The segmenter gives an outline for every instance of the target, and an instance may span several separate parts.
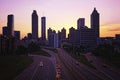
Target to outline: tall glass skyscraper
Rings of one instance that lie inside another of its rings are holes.
[[[9,37],[14,36],[14,15],[10,14],[9,16],[8,14],[7,21],[8,33],[8,35]]]
[[[99,18],[99,14],[97,10],[96,9],[95,7],[91,15],[91,28],[95,30],[96,37],[99,38],[99,24],[100,26],[99,21],[100,21]]]
[[[36,10],[33,10],[32,17],[32,39],[36,39],[37,41],[38,37],[38,16]]]
[[[85,25],[85,18],[79,18],[77,21],[77,28],[78,30],[84,27]]]
[[[41,37],[43,41],[46,40],[46,17],[41,17],[41,29],[42,27],[41,32]]]

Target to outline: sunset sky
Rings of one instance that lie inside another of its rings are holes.
[[[69,28],[72,27],[77,28],[77,19],[80,18],[85,18],[86,24],[86,26],[90,27],[90,16],[95,6],[96,8],[100,14],[100,36],[102,37],[111,36],[115,36],[115,34],[120,34],[120,0],[0,0],[0,35],[2,32],[2,27],[7,25],[7,15],[12,14],[14,15],[15,25],[14,23],[15,30],[20,30],[21,32],[21,38],[28,34],[26,33],[31,33],[31,15],[33,11],[33,10],[37,10],[37,13],[39,17],[39,38],[41,35],[41,21],[40,21],[42,16],[46,16],[46,17],[47,30],[49,27],[56,30],[57,31],[62,29],[63,27],[67,29],[67,33],[69,32]]]

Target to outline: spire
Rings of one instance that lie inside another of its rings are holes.
[[[33,10],[33,14],[37,14],[37,11],[35,10]]]
[[[96,7],[94,7],[94,10],[96,10]]]
[[[97,10],[96,11],[96,7],[94,7],[94,9],[92,13],[93,14],[99,14]]]

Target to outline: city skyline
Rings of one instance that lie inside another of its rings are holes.
[[[107,1],[102,1],[104,0],[98,1],[86,1],[81,0],[81,1],[76,0],[72,0],[68,2],[67,0],[66,1],[52,0],[39,0],[41,1],[36,0],[32,1],[33,0],[29,0],[29,3],[28,0],[22,1],[22,0],[18,2],[17,0],[13,0],[13,2],[12,3],[7,0],[3,1],[3,0],[1,2],[1,8],[4,8],[0,10],[2,13],[3,14],[0,14],[1,19],[0,20],[0,35],[2,32],[2,27],[5,26],[6,26],[7,20],[6,21],[6,16],[12,13],[14,15],[15,21],[15,27],[14,25],[15,30],[20,30],[21,32],[21,37],[23,38],[27,33],[31,33],[31,21],[30,17],[33,10],[36,10],[38,14],[39,18],[39,22],[38,23],[39,27],[38,29],[39,37],[41,37],[41,29],[40,17],[45,16],[46,16],[46,22],[47,20],[46,27],[46,31],[49,27],[57,31],[62,29],[63,27],[67,30],[66,33],[68,34],[70,26],[71,27],[77,28],[77,19],[80,18],[85,18],[85,25],[89,27],[90,27],[90,15],[95,6],[97,10],[98,10],[101,15],[99,16],[101,17],[100,22],[100,35],[101,37],[110,36],[115,36],[115,34],[119,34],[120,32],[120,27],[119,29],[120,23],[120,19],[118,14],[120,14],[120,11],[116,9],[118,8],[116,7],[119,6],[120,2],[118,0],[114,1],[111,0]],[[23,6],[19,6],[22,4],[23,4]],[[116,5],[116,6],[110,6],[112,5]]]

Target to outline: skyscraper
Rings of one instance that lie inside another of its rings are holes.
[[[69,30],[69,40],[71,44],[75,44],[76,38],[75,39],[76,35],[76,31],[75,28],[71,27]]]
[[[46,17],[41,17],[41,28],[42,26],[41,33],[41,37],[44,42],[46,39]]]
[[[96,37],[99,38],[99,14],[96,9],[95,7],[91,15],[91,28],[95,30]]]
[[[61,31],[61,40],[65,40],[66,38],[66,29],[64,27]]]
[[[54,40],[53,31],[50,27],[48,30],[48,39],[49,45],[50,47],[54,47]]]
[[[20,31],[14,31],[14,35],[16,39],[20,40]]]
[[[79,29],[85,26],[85,18],[79,18],[77,21],[77,29]]]
[[[2,33],[3,35],[8,37],[9,36],[8,31],[8,27],[4,26],[2,29]]]
[[[33,10],[32,17],[32,38],[37,40],[38,38],[38,16],[36,10]]]
[[[14,36],[14,15],[10,14],[9,16],[8,14],[7,21],[8,33],[9,37]]]

